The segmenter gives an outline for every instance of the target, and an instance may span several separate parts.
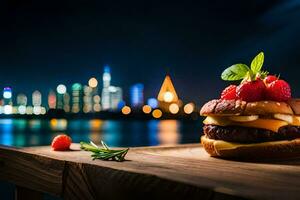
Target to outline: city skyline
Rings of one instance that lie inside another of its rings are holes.
[[[27,96],[26,97],[28,102],[32,102],[32,94],[36,91],[40,92],[42,95],[42,101],[44,102],[48,100],[48,97],[49,93],[54,92],[52,91],[57,92],[59,86],[67,88],[62,89],[70,92],[73,84],[78,83],[84,86],[86,85],[89,86],[90,84],[91,79],[95,79],[96,83],[97,81],[97,86],[102,88],[104,84],[103,83],[102,78],[103,78],[101,73],[97,74],[99,75],[94,74],[93,76],[87,77],[86,81],[82,82],[69,80],[67,81],[56,81],[59,83],[56,85],[54,85],[43,90],[38,87],[36,87],[31,91],[23,91],[21,90],[17,87],[10,85],[3,85],[2,88],[11,88],[14,96],[17,97],[18,94]],[[128,87],[124,87],[128,89],[123,93],[124,100],[129,103],[131,102],[131,87],[139,84],[143,85],[143,93],[148,87],[143,84],[142,82],[133,82],[133,84]],[[157,81],[156,86],[157,86],[154,91],[147,92],[148,96],[144,95],[143,99],[147,100],[149,98],[154,98],[156,97],[158,92],[159,92],[161,82]],[[104,70],[108,67],[111,72],[111,68],[110,66],[106,64],[107,65],[103,65],[102,70]],[[165,74],[161,75],[161,79],[162,81],[165,75]],[[13,99],[14,103],[17,103],[17,98]],[[69,82],[71,84],[66,84],[65,82]],[[117,81],[112,81],[113,84]],[[117,89],[115,88],[110,88],[113,89]]]
[[[192,102],[184,103],[179,97],[169,74],[166,75],[164,80],[161,85],[159,92],[160,93],[154,94],[149,98],[144,96],[144,85],[141,83],[137,83],[131,86],[128,92],[130,97],[126,100],[124,99],[122,86],[115,86],[111,84],[112,78],[110,66],[106,65],[103,68],[102,81],[92,76],[87,82],[87,84],[83,84],[76,82],[69,86],[62,83],[57,85],[56,89],[49,89],[49,92],[44,95],[38,90],[36,90],[29,96],[22,93],[14,94],[11,87],[4,87],[2,96],[4,97],[0,101],[0,114],[4,114],[8,115],[12,114],[29,115],[42,115],[47,114],[53,117],[62,115],[61,110],[65,113],[71,113],[75,114],[80,113],[98,113],[104,111],[117,113],[121,113],[124,115],[128,115],[133,111],[136,113],[143,113],[147,115],[151,114],[153,118],[161,118],[164,114],[164,113],[170,116],[184,113],[187,115],[197,112],[196,104]],[[47,101],[43,101],[43,96],[47,96]]]
[[[103,68],[102,82],[94,77],[89,78],[86,84],[75,82],[69,86],[62,83],[56,86],[56,88],[49,88],[48,91],[43,94],[37,89],[32,93],[26,96],[26,92],[14,94],[12,87],[4,87],[3,92],[3,100],[1,97],[1,105],[4,109],[0,113],[8,114],[18,112],[19,114],[32,113],[37,115],[42,114],[46,114],[46,109],[60,109],[69,112],[75,113],[82,112],[86,113],[91,112],[96,112],[110,110],[120,110],[119,105],[118,104],[123,101],[123,93],[121,88],[113,86],[109,83],[111,82],[110,67],[106,64]],[[18,106],[18,111],[13,111],[13,106]],[[26,111],[27,106],[30,110],[32,106],[32,111]],[[98,89],[102,84],[102,90]],[[38,107],[38,111],[34,109]]]

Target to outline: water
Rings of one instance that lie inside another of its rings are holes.
[[[15,146],[22,147],[31,146],[50,145],[52,138],[61,133],[67,134],[72,137],[73,142],[87,141],[87,142],[91,140],[99,144],[100,140],[105,141],[109,146],[128,147],[144,146],[165,145],[184,143],[197,143],[200,141],[201,129],[201,122],[197,121],[158,120],[144,121],[115,121],[107,120],[105,121],[97,119],[89,120],[65,120],[53,119],[49,121],[47,120],[34,120],[12,119],[0,119],[0,144],[10,146]],[[14,191],[14,186],[11,184],[0,182],[0,196],[4,199],[13,199]],[[57,199],[52,197],[46,196],[46,199]]]
[[[53,137],[62,133],[69,135],[73,140],[73,142],[88,141],[92,140],[93,142],[98,143],[102,140],[106,142],[109,146],[116,147],[125,147],[165,145],[183,143],[188,143],[199,142],[199,139],[201,131],[201,123],[193,121],[162,120],[140,121],[115,121],[107,120],[105,121],[97,119],[89,120],[72,120],[68,121],[63,119],[41,120],[6,119],[0,119],[0,144],[10,146],[16,146],[21,147],[32,146],[49,145]]]

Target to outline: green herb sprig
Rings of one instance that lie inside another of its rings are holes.
[[[264,54],[265,53],[261,52],[256,56],[255,56],[251,63],[250,67],[249,67],[245,64],[235,64],[231,66],[224,70],[221,76],[222,79],[228,81],[238,81],[236,80],[251,81],[256,80],[257,77],[263,78],[262,79],[268,75],[268,73],[267,71],[263,71],[261,70],[264,62]]]
[[[84,142],[80,142],[80,148],[86,151],[89,151],[94,153],[90,156],[94,159],[93,160],[97,159],[106,160],[116,161],[121,162],[125,160],[125,157],[129,149],[130,148],[119,150],[113,150],[108,147],[103,141],[101,141],[102,147],[103,148],[98,147],[97,145],[92,142],[88,143]]]

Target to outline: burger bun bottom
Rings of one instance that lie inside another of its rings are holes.
[[[206,135],[201,137],[201,143],[207,153],[214,157],[218,157],[232,159],[259,159],[257,160],[264,159],[273,159],[296,158],[300,158],[300,138],[295,139],[291,140],[285,140],[270,142],[255,143],[249,144],[233,143],[220,140],[209,139]]]

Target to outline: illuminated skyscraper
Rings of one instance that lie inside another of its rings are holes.
[[[110,72],[110,68],[107,64],[106,66],[104,66],[103,81],[103,87],[105,88],[110,86],[111,76]]]
[[[93,99],[92,94],[93,90],[92,88],[88,86],[84,86],[84,90],[83,105],[83,112],[87,113],[92,111],[93,107]]]
[[[140,83],[139,83],[137,84],[136,84],[132,86],[131,85],[130,92],[130,98],[131,106],[135,108],[137,108],[143,106],[144,102],[144,85]]]
[[[111,102],[110,103],[110,109],[113,110],[117,110],[118,108],[119,103],[123,100],[123,96],[122,89],[120,87],[110,86],[109,89],[110,94],[110,98]]]
[[[66,92],[63,96],[63,108],[65,112],[70,112],[70,95]]]
[[[21,93],[22,94],[18,94],[17,97],[17,105],[20,106],[27,106],[27,99],[26,95]]]
[[[119,87],[111,86],[110,82],[111,82],[110,68],[106,65],[104,68],[103,79],[103,85],[102,94],[101,98],[102,110],[117,110],[118,108],[119,103],[122,101],[123,97],[122,89]]]
[[[32,98],[33,112],[36,116],[37,115],[41,114],[42,97],[41,93],[37,90],[32,93]]]
[[[93,95],[93,110],[94,112],[98,112],[101,111],[101,107],[100,103],[101,101],[101,97],[99,95],[95,95],[94,97]]]
[[[83,105],[83,101],[82,103],[83,98],[82,85],[78,83],[76,83],[72,85],[72,106],[71,110],[73,113],[77,113],[82,111]]]
[[[51,90],[48,95],[48,103],[49,109],[55,109],[56,107],[56,93],[52,90]]]
[[[111,108],[110,101],[111,103],[110,96],[110,92],[109,90],[111,78],[110,72],[110,68],[107,64],[104,68],[103,78],[103,86],[101,98],[102,109],[104,110],[108,110]]]
[[[100,98],[97,97],[99,97],[98,90],[98,80],[94,77],[93,77],[89,79],[88,84],[91,89],[92,89],[91,96],[91,104],[92,108],[91,111],[98,112],[101,110],[100,102]],[[99,102],[97,101],[98,99],[99,101]]]
[[[3,90],[3,102],[4,100],[3,104],[4,104],[3,110],[4,114],[12,114],[13,109],[12,104],[13,106],[12,99],[12,89],[9,87],[5,87]]]
[[[42,102],[42,97],[41,93],[37,90],[33,92],[32,95],[32,105],[35,106],[41,106]]]
[[[20,114],[24,114],[26,113],[27,99],[26,95],[24,94],[18,94],[17,97],[17,106],[18,104],[17,112]]]
[[[56,108],[59,109],[64,109],[64,95],[66,92],[66,86],[62,84],[59,84],[56,89],[57,94],[56,97]]]
[[[3,90],[4,105],[12,105],[12,91],[11,87],[5,87]]]

